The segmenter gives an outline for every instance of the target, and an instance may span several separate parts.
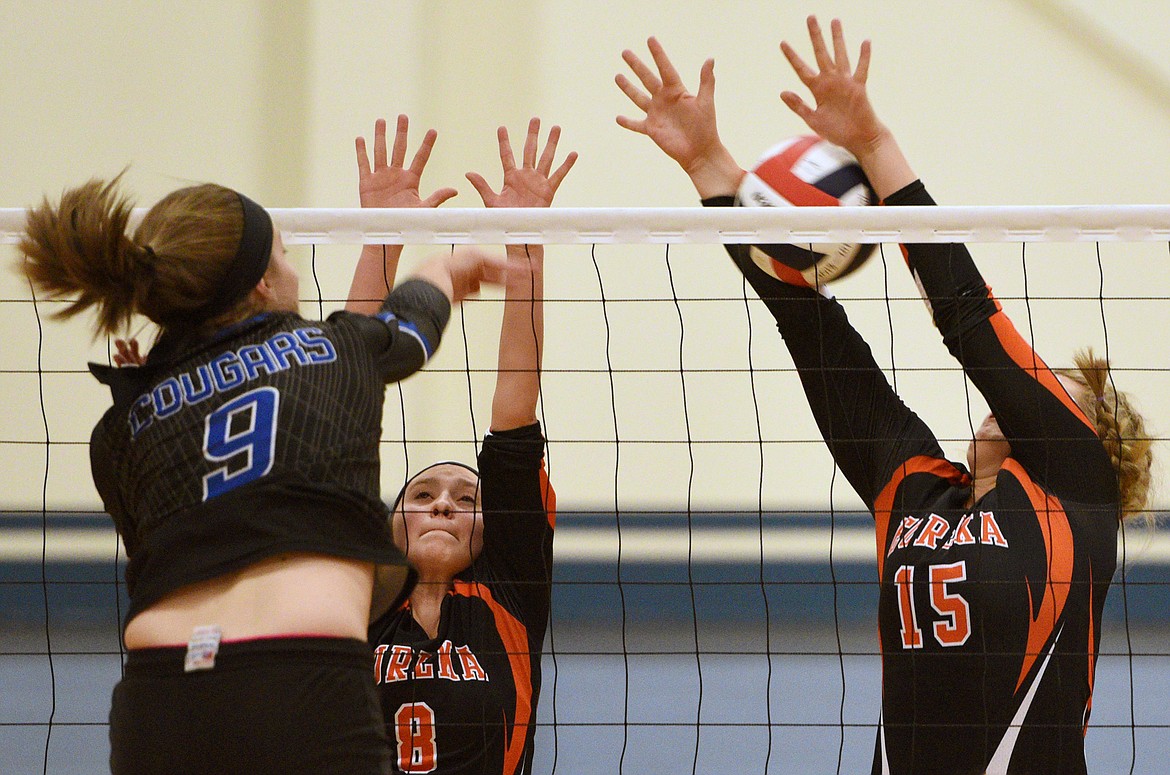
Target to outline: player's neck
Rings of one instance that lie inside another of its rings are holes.
[[[432,638],[437,637],[441,614],[442,604],[450,589],[450,582],[442,582],[420,581],[410,595],[411,614],[418,625]]]
[[[979,501],[996,486],[997,476],[997,472],[974,478],[972,485],[972,494],[967,506],[969,508]]]

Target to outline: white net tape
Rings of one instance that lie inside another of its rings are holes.
[[[360,209],[271,208],[271,213],[287,244],[595,244],[734,243],[1031,242],[1133,242],[1170,241],[1170,205],[1055,206],[806,208],[630,208]],[[16,244],[23,228],[24,209],[4,208],[0,210],[0,244]],[[136,218],[146,211],[138,208]]]

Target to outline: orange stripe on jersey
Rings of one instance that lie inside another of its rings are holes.
[[[505,754],[503,775],[514,775],[522,758],[527,736],[529,720],[532,712],[532,690],[531,659],[526,627],[494,599],[489,588],[483,584],[455,580],[453,593],[469,597],[476,597],[484,601],[492,612],[496,627],[508,655],[516,691],[516,705],[512,731]]]
[[[1056,376],[1023,338],[1002,310],[998,301],[988,288],[989,297],[995,303],[996,311],[991,317],[990,321],[997,338],[1013,361],[1023,370],[1039,382],[1046,389],[1060,400],[1074,415],[1095,432],[1095,426],[1084,414],[1060,383]]]
[[[882,559],[885,555],[885,544],[893,503],[894,494],[905,477],[915,473],[929,473],[958,485],[965,483],[969,478],[947,460],[930,456],[920,455],[910,458],[898,467],[889,481],[875,499],[874,506],[875,529],[877,545],[879,584],[882,580],[883,566]]]
[[[1089,572],[1088,637],[1086,654],[1088,661],[1088,687],[1089,691],[1085,711],[1082,733],[1083,737],[1087,735],[1088,725],[1088,719],[1092,706],[1092,700],[1095,672],[1095,645],[1093,591],[1093,577],[1092,566],[1090,565]]]
[[[1062,614],[1071,586],[1074,557],[1072,534],[1067,515],[1059,499],[1047,493],[1031,479],[1017,461],[1009,457],[1000,469],[1010,473],[1021,483],[1031,502],[1044,540],[1047,562],[1047,571],[1041,605],[1039,611],[1032,609],[1032,597],[1029,590],[1029,602],[1030,616],[1028,638],[1016,689],[1017,693],[1051,637]]]

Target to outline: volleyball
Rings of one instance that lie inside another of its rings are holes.
[[[737,193],[736,204],[742,206],[767,207],[809,206],[863,206],[874,204],[877,198],[859,163],[851,153],[816,136],[797,136],[785,140],[769,149],[743,178]],[[788,283],[816,288],[854,272],[869,258],[875,248],[874,244],[813,243],[804,245],[780,244],[753,246],[750,251],[754,262],[768,274]]]

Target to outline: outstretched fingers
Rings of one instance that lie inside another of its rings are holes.
[[[371,172],[370,163],[365,138],[359,135],[355,140],[357,163],[359,174],[359,179],[369,175]]]
[[[570,153],[554,171],[554,166],[562,129],[556,125],[550,128],[543,152],[540,147],[541,121],[535,117],[529,122],[519,167],[516,161],[506,128],[502,126],[497,130],[501,163],[503,171],[503,183],[499,191],[494,191],[483,176],[476,172],[467,172],[466,177],[488,207],[548,207],[560,184],[577,159],[577,153]]]
[[[421,207],[437,207],[444,202],[456,196],[459,192],[455,189],[450,187],[445,187],[437,190],[421,202]]]
[[[550,130],[544,150],[539,161],[536,165],[537,170],[548,177],[550,174],[561,132],[561,128],[555,124]],[[532,126],[530,123],[530,138],[535,137],[532,133]],[[536,127],[537,135],[539,130],[539,123]],[[535,145],[533,150],[535,154]]]
[[[619,74],[615,76],[615,82],[621,91],[639,108],[644,111],[648,111],[652,100],[651,96],[639,89],[623,74]]]
[[[806,86],[811,86],[817,74],[796,52],[790,44],[786,41],[781,41],[780,46],[782,52],[786,59],[801,82]]]
[[[391,144],[387,140],[387,122],[383,119],[376,119],[371,158],[365,137],[358,136],[355,141],[359,179],[359,196],[363,207],[435,207],[457,195],[457,190],[449,187],[441,188],[423,199],[419,192],[419,183],[431,156],[438,135],[432,128],[426,132],[411,159],[410,166],[405,166],[408,149],[409,118],[401,113],[396,120],[395,135]]]
[[[390,162],[392,166],[399,167],[404,166],[407,144],[409,123],[406,114],[400,114],[397,119],[395,135]],[[387,161],[386,150],[385,124],[383,121],[380,137],[376,130],[375,143],[375,168],[386,165]]]
[[[571,151],[562,163],[549,177],[549,182],[554,194],[558,190],[561,183],[575,163],[578,157],[577,151]]]
[[[505,174],[512,170],[516,169],[515,157],[510,142],[509,135],[505,126],[499,126],[497,132],[499,154],[503,170]]]
[[[871,55],[871,41],[867,39],[861,43],[858,61],[857,68],[854,74],[854,79],[863,85],[867,83],[868,73]]]
[[[647,42],[648,47],[659,71],[661,85],[670,87],[681,86],[682,82],[680,75],[669,58],[660,42],[654,37],[650,37]]]
[[[814,114],[813,109],[805,103],[801,97],[794,92],[788,90],[781,92],[780,97],[783,103],[799,117],[807,123]]]
[[[527,168],[536,168],[538,146],[540,127],[540,119],[534,116],[529,123],[527,134],[523,151],[523,166]]]
[[[701,67],[699,86],[696,96],[700,101],[713,102],[715,85],[714,68],[714,58],[708,58]]]
[[[662,82],[644,62],[635,54],[631,50],[627,49],[622,52],[622,58],[638,78],[644,87],[652,96],[662,89]],[[652,41],[656,39],[651,38]]]
[[[834,51],[834,57],[838,68],[847,72],[851,72],[850,60],[844,37],[842,24],[838,18],[831,21],[831,33]]]
[[[410,168],[410,172],[415,175],[421,177],[435,144],[437,137],[437,133],[434,129],[430,129],[426,133],[420,145],[413,158]],[[398,143],[396,138],[394,153],[396,157],[399,155]],[[405,156],[405,136],[403,139],[403,146],[401,150],[402,158]]]
[[[810,40],[816,62],[820,72],[814,71],[795,51],[785,40],[780,45],[782,52],[802,82],[807,86],[820,74],[833,73],[852,75],[863,83],[868,75],[870,45],[868,40],[862,43],[858,61],[857,70],[853,71],[847,44],[844,36],[843,25],[839,19],[832,19],[830,26],[830,32],[832,43],[832,52],[831,56],[818,20],[815,16],[809,16],[807,21]]]
[[[495,198],[496,194],[483,176],[476,172],[467,172],[465,177],[471,184],[486,204],[491,200]]]
[[[645,113],[649,110],[651,103],[651,98],[632,84],[624,75],[618,74],[615,78],[615,82],[621,91],[627,95],[633,103]],[[616,116],[617,124],[626,129],[642,134],[647,134],[645,118],[633,118],[620,114]]]
[[[371,165],[367,144],[364,136],[358,136],[355,140],[355,147],[360,178],[370,175],[373,171],[385,168],[387,164],[386,123],[384,119],[379,118],[375,121],[373,167]],[[406,116],[399,116],[398,131],[396,135],[396,151],[400,135],[404,154],[406,139]]]
[[[822,30],[816,16],[810,15],[807,19],[807,26],[816,61],[819,68],[822,72],[832,69],[834,64],[828,53],[828,49],[825,42]]]

